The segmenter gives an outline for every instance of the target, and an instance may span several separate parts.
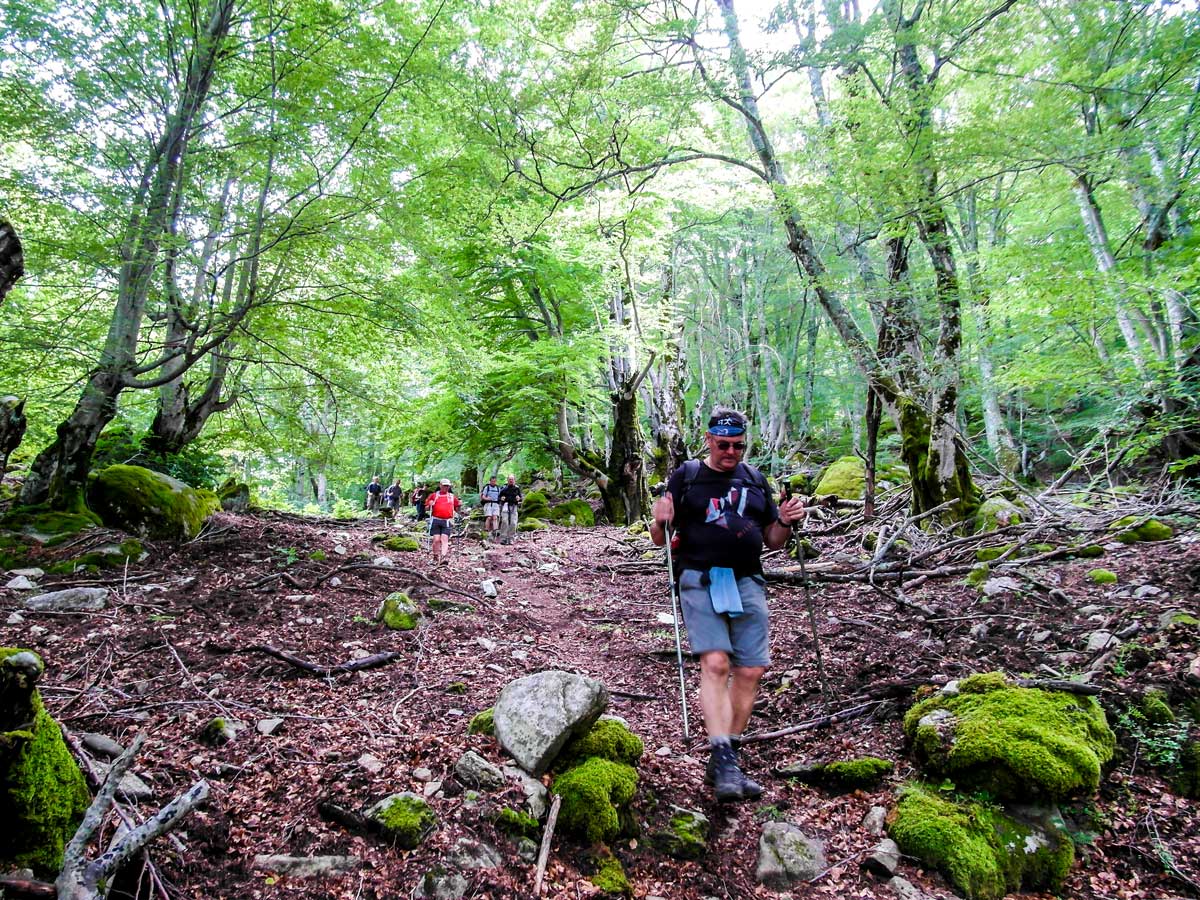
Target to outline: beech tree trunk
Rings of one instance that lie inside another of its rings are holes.
[[[75,409],[58,428],[56,439],[37,456],[22,488],[22,503],[46,503],[57,509],[82,509],[87,474],[98,436],[115,415],[119,394],[146,370],[138,370],[139,340],[148,297],[159,264],[163,245],[175,228],[170,217],[178,212],[177,200],[188,144],[197,132],[196,125],[208,97],[220,51],[233,19],[234,0],[210,0],[206,18],[193,46],[188,71],[174,110],[143,168],[139,190],[124,231],[116,304],[100,360],[88,379]]]
[[[23,247],[15,230],[9,222],[0,219],[0,302],[2,302],[11,288],[24,274],[24,268]]]
[[[948,512],[948,518],[959,520],[971,517],[978,503],[963,448],[953,428],[957,410],[957,353],[960,334],[951,299],[942,298],[943,324],[938,346],[941,366],[932,404],[928,409],[922,397],[905,391],[894,373],[883,366],[840,298],[829,286],[825,267],[787,189],[787,180],[763,125],[740,37],[732,0],[718,0],[724,19],[733,69],[738,82],[738,96],[724,98],[743,114],[753,148],[761,164],[789,238],[788,247],[808,277],[809,284],[838,335],[899,430],[902,440],[902,455],[910,470],[914,512],[920,513],[951,500],[960,501]],[[939,291],[945,292],[956,286],[946,283],[945,271],[940,276]],[[936,227],[930,229],[931,243],[937,243]]]

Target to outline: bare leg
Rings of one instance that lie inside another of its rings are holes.
[[[729,678],[730,672],[730,663],[728,655],[721,651],[712,651],[701,655],[700,662],[701,674],[700,701],[707,732],[710,737],[729,736],[732,732],[734,709],[732,702]]]
[[[736,736],[742,734],[750,718],[759,683],[765,672],[765,667],[734,667],[732,671],[732,680],[729,686],[729,692],[731,708],[730,729],[729,734]]]

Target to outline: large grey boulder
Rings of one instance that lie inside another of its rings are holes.
[[[784,822],[768,822],[764,827],[760,840],[756,877],[759,882],[774,890],[785,890],[795,883],[813,878],[827,867],[822,841],[807,837],[797,826]]]
[[[24,603],[26,609],[36,611],[68,612],[85,611],[97,611],[105,608],[107,596],[109,592],[107,588],[89,588],[79,587],[50,592],[26,599]]]
[[[571,738],[588,730],[607,707],[608,693],[603,684],[596,680],[565,671],[551,670],[526,676],[510,683],[502,690],[493,710],[495,736],[504,750],[510,754],[523,769],[535,776],[544,773],[558,753]]]

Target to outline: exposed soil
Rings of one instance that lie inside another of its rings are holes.
[[[867,704],[862,713],[839,723],[747,745],[745,768],[768,788],[758,803],[718,807],[702,783],[706,746],[689,662],[692,739],[683,740],[673,630],[659,618],[670,609],[662,552],[616,528],[550,530],[520,535],[516,545],[485,549],[477,537],[456,536],[449,567],[433,568],[426,553],[384,553],[371,544],[379,522],[336,523],[265,513],[218,516],[200,539],[185,545],[150,544],[148,559],[124,572],[42,579],[45,589],[83,583],[111,586],[117,602],[105,612],[83,615],[31,615],[0,628],[0,644],[31,646],[47,660],[42,690],[49,708],[72,733],[101,732],[127,744],[139,729],[149,737],[135,769],[164,802],[203,777],[213,786],[210,802],[152,850],[159,895],[198,898],[404,898],[456,840],[469,835],[500,848],[506,865],[474,875],[470,897],[531,897],[534,869],[492,825],[494,811],[522,799],[516,787],[471,806],[454,778],[453,763],[469,748],[498,763],[504,758],[493,738],[467,735],[468,720],[515,677],[553,667],[601,679],[613,694],[610,706],[645,740],[637,811],[648,832],[676,805],[701,809],[714,825],[708,856],[698,862],[676,862],[634,839],[614,847],[640,898],[778,897],[753,879],[761,823],[784,818],[824,841],[831,868],[789,896],[892,897],[890,889],[859,869],[859,861],[877,842],[860,824],[871,805],[888,805],[896,787],[911,774],[899,719],[915,685],[993,669],[1050,677],[1082,672],[1103,652],[1084,651],[1089,633],[1143,624],[1094,674],[1111,718],[1148,686],[1163,686],[1175,701],[1200,692],[1200,680],[1187,674],[1200,652],[1197,628],[1156,629],[1160,612],[1195,607],[1200,548],[1190,534],[1157,544],[1114,545],[1102,559],[1034,562],[1007,571],[1022,587],[989,599],[957,576],[931,578],[898,598],[893,583],[815,584],[811,592],[831,696],[821,695],[804,591],[793,584],[772,585],[773,658],[750,731],[761,734]],[[1061,895],[1082,898],[1200,897],[1200,821],[1196,802],[1178,798],[1124,731],[1121,750],[1098,795],[1066,811],[1079,830],[1092,832]],[[322,818],[316,806],[324,798],[356,810],[398,790],[423,791],[422,767],[443,785],[431,798],[440,826],[419,849],[405,853]],[[820,761],[870,753],[896,761],[896,774],[875,793],[836,795],[771,775],[774,768],[795,760]],[[364,865],[351,875],[305,880],[253,870],[252,858],[262,854],[354,854]],[[547,897],[590,897],[589,849],[558,835],[546,874]],[[426,607],[431,600],[460,602],[473,608],[430,612],[416,632],[391,632],[371,621],[382,596],[402,588]],[[246,647],[266,644],[316,663],[334,664],[385,651],[400,651],[402,659],[377,669],[320,678]],[[809,569],[850,571],[862,556],[852,539],[832,527],[815,539],[825,554]],[[197,737],[214,716],[246,724],[234,741],[213,749]],[[905,860],[899,872],[932,897],[953,897],[944,879]],[[1094,585],[1085,574],[1098,564],[1118,573],[1117,585]],[[0,622],[22,606],[17,593],[0,589]],[[479,583],[486,575],[500,578],[499,598],[481,598]],[[276,716],[285,722],[273,736],[258,734],[255,723]],[[372,775],[358,760],[365,753],[384,764]],[[100,535],[46,557],[82,552]],[[395,568],[361,567],[382,554]],[[1159,590],[1135,600],[1132,591],[1145,584]],[[794,563],[776,554],[767,568]]]

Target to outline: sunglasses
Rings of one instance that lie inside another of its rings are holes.
[[[731,450],[740,453],[744,453],[748,444],[744,442],[737,442],[718,440],[714,442],[718,449],[722,451],[727,451]]]

